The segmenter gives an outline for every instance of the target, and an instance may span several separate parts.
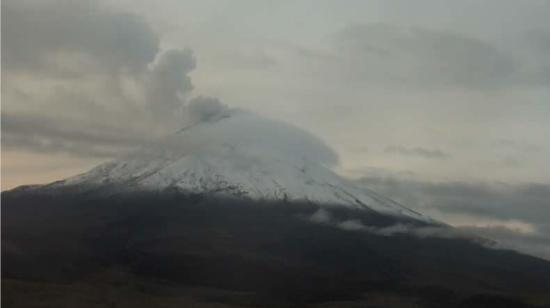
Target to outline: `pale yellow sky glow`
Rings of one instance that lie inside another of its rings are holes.
[[[63,154],[37,154],[20,151],[4,151],[3,149],[1,158],[2,164],[2,171],[1,185],[2,191],[22,185],[37,184],[42,184],[51,182],[84,172],[102,161],[97,159],[81,159]]]

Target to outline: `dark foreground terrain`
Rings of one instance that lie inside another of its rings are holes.
[[[550,307],[550,262],[510,251],[485,248],[475,241],[463,239],[423,238],[407,235],[384,236],[362,231],[347,231],[328,225],[311,222],[309,217],[319,209],[316,205],[304,203],[263,203],[247,201],[213,199],[202,195],[188,195],[176,192],[108,194],[95,191],[61,191],[20,189],[2,194],[2,307],[289,307]],[[403,221],[371,212],[329,207],[330,215],[337,221],[357,219],[370,226],[390,226]]]

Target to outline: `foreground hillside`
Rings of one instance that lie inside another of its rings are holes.
[[[199,194],[192,195],[175,192],[150,193],[107,194],[86,190],[82,192],[60,192],[33,190],[16,190],[2,194],[2,302],[8,307],[178,307],[274,306],[375,307],[542,307],[549,304],[550,263],[514,252],[486,248],[474,240],[429,237],[421,238],[408,233],[386,236],[362,230],[347,230],[311,219],[320,208],[313,203],[266,202],[232,199],[218,199]],[[333,221],[357,221],[366,226],[385,227],[399,223],[424,224],[401,216],[386,216],[375,212],[341,207],[326,207]]]

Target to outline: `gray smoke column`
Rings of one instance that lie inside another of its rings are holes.
[[[181,115],[183,105],[193,89],[191,78],[187,75],[197,66],[191,50],[187,49],[183,50],[172,49],[164,52],[160,55],[157,61],[149,72],[144,86],[145,90],[147,106],[154,116],[160,119],[173,117],[174,113]]]
[[[196,61],[191,49],[161,49],[159,36],[142,16],[118,11],[95,0],[78,1],[60,0],[26,1],[7,0],[2,2],[2,122],[3,146],[7,149],[20,149],[41,153],[62,152],[81,157],[111,157],[128,152],[160,136],[165,135],[188,125],[215,117],[227,108],[215,98],[199,97],[192,100],[193,85],[189,75],[196,67]],[[35,81],[43,92],[34,92],[24,81]]]
[[[199,96],[190,100],[187,106],[185,114],[186,118],[185,119],[187,123],[192,124],[202,122],[214,121],[230,115],[230,111],[229,107],[221,102],[218,98],[210,97]]]

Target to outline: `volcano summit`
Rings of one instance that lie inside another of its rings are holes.
[[[130,155],[99,166],[84,174],[56,183],[51,187],[72,186],[104,186],[113,185],[133,190],[160,191],[173,188],[182,192],[207,194],[222,197],[239,197],[267,201],[307,202],[322,205],[333,205],[372,210],[386,214],[404,216],[425,221],[430,219],[339,176],[331,168],[336,162],[336,154],[315,137],[297,128],[278,122],[266,119],[245,111],[222,109],[218,115],[193,124]]]

